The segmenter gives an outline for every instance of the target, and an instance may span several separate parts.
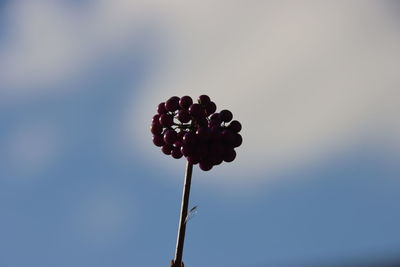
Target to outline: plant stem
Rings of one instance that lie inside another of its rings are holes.
[[[182,198],[181,209],[180,220],[177,239],[176,247],[176,251],[174,261],[174,266],[180,267],[182,262],[183,250],[185,234],[186,226],[186,216],[187,218],[189,200],[191,181],[192,175],[193,165],[188,162],[187,161],[185,176],[183,191]]]

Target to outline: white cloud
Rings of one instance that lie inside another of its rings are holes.
[[[149,85],[135,112],[141,111],[142,124],[148,123],[155,110],[155,105],[172,95],[190,95],[197,96],[203,93],[209,94],[221,108],[231,108],[237,118],[243,122],[244,145],[239,150],[238,161],[235,166],[224,168],[217,173],[230,179],[246,177],[277,170],[290,169],[299,164],[309,164],[349,145],[377,142],[393,144],[399,143],[400,135],[392,129],[394,125],[399,125],[400,103],[400,78],[397,73],[400,66],[400,30],[385,2],[323,2],[311,1],[291,3],[257,1],[244,4],[203,2],[197,6],[191,3],[183,4],[174,10],[171,27],[174,40],[164,75],[160,80]],[[149,129],[135,128],[144,150],[148,150]],[[388,135],[392,138],[382,141]]]
[[[93,59],[122,48],[134,31],[150,21],[166,32],[165,54],[162,63],[163,72],[156,74],[139,95],[135,93],[134,106],[128,124],[135,120],[132,142],[146,152],[149,158],[156,155],[156,150],[150,150],[148,124],[156,104],[172,95],[198,95],[207,92],[220,107],[232,109],[236,118],[243,122],[244,145],[240,148],[237,162],[215,173],[226,173],[239,179],[238,168],[247,173],[257,174],[311,162],[355,142],[381,142],[391,147],[399,143],[399,86],[400,38],[399,21],[392,12],[389,2],[363,1],[331,2],[303,1],[294,3],[282,1],[204,1],[200,2],[145,0],[90,1],[82,12],[67,8],[60,2],[47,0],[27,1],[15,1],[10,12],[11,24],[15,26],[12,40],[0,52],[0,80],[3,85],[0,94],[19,94],[17,88],[46,88],[38,86],[44,83],[61,82],[78,73]],[[172,160],[161,161],[175,166],[182,164]]]
[[[44,89],[68,80],[83,71],[97,58],[114,53],[120,49],[124,48],[146,22],[146,17],[140,12],[146,9],[145,2],[136,4],[121,0],[117,1],[93,1],[87,4],[89,8],[80,10],[73,8],[73,4],[49,0],[18,0],[8,4],[6,25],[9,33],[0,51],[0,96],[25,96],[29,94],[35,94]]]

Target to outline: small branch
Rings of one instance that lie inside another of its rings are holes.
[[[174,267],[181,267],[182,265],[183,250],[185,235],[186,226],[186,222],[185,222],[188,212],[188,208],[190,191],[191,181],[192,175],[193,165],[188,162],[187,161],[185,176],[183,191],[182,198],[181,209],[180,220],[177,239],[176,247],[176,251],[174,261]]]

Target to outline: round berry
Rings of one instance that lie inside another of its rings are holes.
[[[226,150],[223,156],[223,160],[226,162],[232,162],[236,157],[236,153],[234,149],[229,149],[227,150]]]
[[[231,121],[233,117],[232,113],[228,110],[222,110],[220,113],[220,118],[223,122],[227,122]]]
[[[194,154],[194,147],[190,145],[184,144],[181,147],[181,151],[184,156],[186,157],[190,156]]]
[[[230,145],[234,143],[235,137],[233,133],[229,130],[223,130],[221,133],[221,138],[226,144],[230,144]]]
[[[190,131],[186,133],[183,138],[183,142],[184,144],[193,145],[196,143],[197,139],[196,134],[192,131]]]
[[[189,107],[189,114],[196,118],[200,118],[205,116],[204,110],[203,109],[200,104],[195,104],[197,103],[193,104]]]
[[[178,131],[177,138],[178,141],[183,141],[183,136],[184,136],[186,132],[184,131],[180,131],[179,133]]]
[[[153,123],[151,126],[151,133],[156,134],[161,134],[163,127],[157,122],[158,123]]]
[[[197,119],[197,123],[199,127],[207,127],[208,125],[208,120],[204,117],[199,118]]]
[[[211,101],[210,103],[209,101],[208,105],[207,103],[205,107],[206,109],[206,115],[208,116],[212,114],[216,111],[217,108],[215,103]]]
[[[219,126],[214,126],[210,128],[210,139],[216,141],[220,140],[221,138],[221,136],[222,132]]]
[[[177,140],[177,133],[173,130],[167,130],[164,134],[164,141],[166,144],[170,144],[170,145],[174,144]]]
[[[240,122],[236,120],[234,120],[229,124],[228,128],[233,131],[233,132],[238,133],[241,131],[242,127]]]
[[[153,135],[153,141],[154,145],[158,146],[159,147],[163,146],[165,143],[163,139],[163,136],[158,134],[157,135]]]
[[[208,171],[212,169],[213,166],[211,162],[207,161],[200,161],[199,165],[200,169],[204,171]]]
[[[221,123],[221,121],[219,113],[213,113],[210,117],[210,121],[216,121],[220,123]]]
[[[178,141],[178,140],[174,143],[174,147],[181,148],[183,144],[183,142],[182,141]]]
[[[179,148],[175,147],[172,149],[172,150],[171,154],[173,158],[178,159],[182,157],[182,154]]]
[[[223,162],[223,158],[222,155],[217,155],[219,156],[212,156],[210,159],[211,163],[214,165],[219,165]]]
[[[234,147],[239,147],[241,145],[243,140],[242,141],[242,136],[239,134],[235,134],[234,136],[234,140],[232,144]]]
[[[159,115],[167,113],[166,106],[165,108],[165,103],[163,102],[159,104],[157,110],[158,114],[161,114]]]
[[[209,128],[205,127],[202,127],[197,129],[196,134],[197,135],[199,139],[204,141],[208,140],[210,136],[210,132]]]
[[[152,123],[159,123],[159,119],[160,115],[159,114],[155,114],[157,115],[154,115],[152,119]]]
[[[179,104],[182,109],[188,109],[193,103],[193,101],[191,97],[189,96],[184,96],[180,98],[179,103]]]
[[[169,127],[173,125],[173,116],[168,114],[162,114],[159,119],[159,123],[164,127]]]
[[[166,144],[162,146],[162,152],[167,155],[170,155],[171,153],[173,148],[172,145],[168,144]]]
[[[215,156],[221,156],[223,155],[225,150],[223,145],[222,144],[217,142],[218,143],[211,144],[209,147],[209,154]]]
[[[214,127],[219,127],[221,124],[221,122],[216,120],[211,120],[208,122],[208,126],[211,128]]]
[[[165,107],[167,111],[173,112],[179,109],[180,105],[179,107],[179,102],[180,98],[176,96],[174,96],[170,98],[165,102]]]
[[[180,122],[184,123],[188,123],[191,119],[191,118],[188,111],[183,109],[179,111],[177,117]]]
[[[199,95],[198,102],[199,104],[206,105],[211,102],[210,97],[207,95],[201,95],[200,97]]]
[[[195,151],[195,155],[196,155],[201,159],[205,159],[207,158],[208,150],[207,146],[203,145],[199,145]]]

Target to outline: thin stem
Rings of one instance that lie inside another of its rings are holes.
[[[179,227],[176,246],[176,251],[174,261],[174,266],[180,267],[182,262],[183,250],[185,234],[186,226],[186,219],[188,212],[188,208],[190,191],[191,181],[192,175],[193,165],[188,162],[187,161],[185,176],[183,191],[182,197],[181,210]]]

